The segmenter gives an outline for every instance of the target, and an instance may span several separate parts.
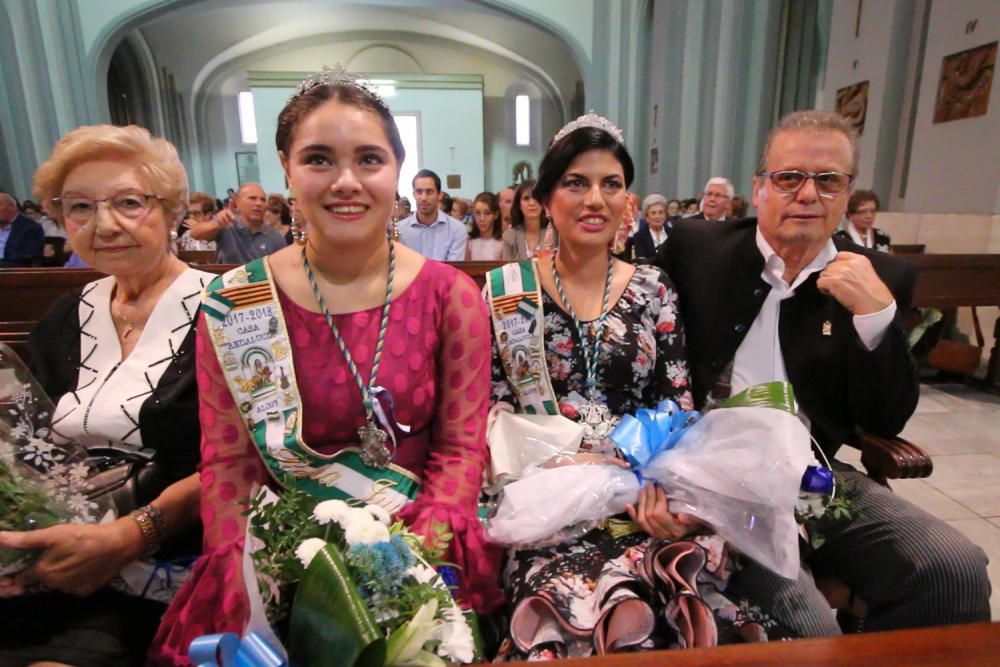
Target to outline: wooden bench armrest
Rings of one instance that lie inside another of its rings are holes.
[[[933,470],[933,463],[930,456],[920,447],[900,437],[890,437],[866,434],[858,436],[848,444],[860,450],[862,454],[861,459],[863,465],[870,476],[877,481],[882,482],[891,479],[924,478],[930,476]]]

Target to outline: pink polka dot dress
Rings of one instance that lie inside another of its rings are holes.
[[[377,383],[392,391],[398,422],[411,425],[411,435],[401,440],[394,461],[422,479],[420,495],[399,513],[416,533],[427,534],[432,523],[446,523],[455,537],[444,560],[460,565],[460,597],[464,604],[485,613],[503,601],[497,583],[498,548],[487,544],[475,511],[487,454],[485,434],[490,376],[490,333],[487,310],[473,281],[453,267],[427,260],[414,280],[392,303]],[[246,520],[240,500],[248,497],[253,484],[273,484],[251,440],[225,382],[203,319],[198,326],[197,354],[202,432],[201,515],[204,526],[204,555],[166,613],[150,655],[156,664],[187,664],[187,649],[192,639],[204,634],[241,631],[249,615],[241,567]],[[310,447],[326,455],[357,444],[357,429],[366,422],[360,393],[323,317],[296,304],[278,290],[289,334],[303,410],[303,438]],[[364,378],[370,375],[380,318],[381,307],[333,316]]]

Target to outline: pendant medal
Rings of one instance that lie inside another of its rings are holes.
[[[358,433],[361,444],[361,458],[365,465],[380,469],[385,469],[391,461],[391,454],[386,444],[388,437],[387,433],[375,425],[372,421],[368,421],[365,425],[358,429]]]
[[[607,406],[591,400],[580,408],[579,413],[584,426],[583,442],[591,448],[598,446],[610,435],[614,428],[615,422]]]

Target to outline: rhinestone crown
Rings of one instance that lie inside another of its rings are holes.
[[[381,106],[385,107],[386,103],[377,90],[370,82],[359,77],[359,75],[348,71],[338,63],[332,68],[325,66],[318,72],[304,79],[297,88],[291,99],[300,96],[315,87],[323,85],[348,85],[360,89],[375,99]]]
[[[575,130],[586,127],[591,127],[603,130],[608,133],[619,143],[624,145],[624,137],[622,131],[608,119],[595,113],[592,109],[586,114],[581,116],[565,125],[553,138],[553,144],[557,142]]]

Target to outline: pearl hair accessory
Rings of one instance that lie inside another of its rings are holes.
[[[557,133],[553,139],[553,144],[559,141],[567,135],[580,128],[589,127],[600,129],[608,133],[619,143],[625,145],[624,136],[620,128],[619,128],[606,118],[597,114],[592,110],[587,113],[568,123]]]
[[[315,87],[323,85],[348,85],[360,89],[375,99],[380,106],[388,108],[385,102],[379,94],[376,88],[367,81],[361,78],[357,74],[349,72],[338,62],[334,67],[324,66],[319,72],[308,77],[302,81],[290,99],[300,96]]]

